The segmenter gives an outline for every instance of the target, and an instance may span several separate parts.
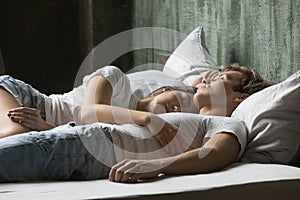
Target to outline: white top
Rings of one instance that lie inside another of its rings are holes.
[[[237,138],[240,144],[241,149],[237,159],[239,159],[244,152],[247,140],[247,130],[245,127],[243,122],[239,120],[227,117],[213,116],[207,116],[189,113],[165,113],[159,115],[161,118],[179,128],[179,133],[185,143],[184,147],[181,151],[182,153],[189,150],[201,147],[212,136],[221,132],[228,132],[234,134]],[[112,135],[117,162],[125,158],[140,159],[151,159],[164,157],[173,155],[167,152],[167,147],[162,148],[160,144],[152,135],[147,128],[130,124],[123,125],[110,125],[112,131]]]
[[[56,126],[60,125],[65,124],[71,121],[75,121],[78,125],[83,124],[81,120],[81,106],[86,89],[89,82],[94,76],[101,75],[105,77],[110,83],[113,89],[112,97],[111,101],[111,105],[121,107],[132,109],[136,109],[138,98],[132,93],[129,79],[127,77],[119,68],[112,66],[108,66],[97,70],[83,79],[83,84],[78,87],[67,93],[61,94],[53,94],[46,98],[45,103],[46,117],[46,121]]]

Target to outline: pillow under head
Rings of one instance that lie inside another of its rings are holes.
[[[242,161],[248,162],[271,163],[276,163],[298,165],[300,162],[299,156],[300,138],[300,70],[286,80],[263,90],[252,95],[242,102],[233,113],[232,117],[244,121],[249,131],[248,140],[248,144],[243,157]]]

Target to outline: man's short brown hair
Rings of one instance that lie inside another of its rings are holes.
[[[272,84],[272,83],[265,80],[264,80],[258,72],[248,66],[242,66],[238,63],[233,63],[231,64],[225,65],[221,70],[221,72],[230,71],[237,71],[242,73],[243,75],[240,79],[240,85],[235,86],[232,90],[243,93],[247,93],[250,95],[274,84]]]

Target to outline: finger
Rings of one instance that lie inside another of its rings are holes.
[[[132,173],[128,172],[131,171],[130,167],[130,163],[126,163],[126,164],[119,168],[116,172],[116,181],[119,182],[128,182],[129,178],[130,180],[131,178]]]
[[[148,172],[144,173],[137,173],[133,174],[128,182],[133,183],[133,182],[137,182],[142,179],[148,179],[157,178],[159,173],[157,172]]]
[[[23,115],[13,115],[9,117],[11,118],[10,119],[16,122],[21,121],[19,120],[24,121],[25,121],[29,123],[35,124],[38,123],[36,118],[31,118],[27,116]]]
[[[7,114],[9,115],[7,116],[12,117],[20,117],[33,119],[31,118],[37,118],[38,116],[34,114],[30,113],[20,112],[12,112]]]
[[[128,172],[130,171],[125,171],[122,175],[121,182],[131,182],[132,180],[133,173]]]
[[[20,124],[25,127],[30,129],[34,129],[35,131],[36,127],[36,123],[38,123],[34,120],[27,118],[16,116],[12,116],[10,119],[15,122]]]
[[[31,130],[36,130],[36,128],[34,124],[29,123],[25,121],[20,120],[18,123],[20,123],[22,126],[27,128]]]
[[[136,173],[131,175],[129,180],[127,181],[131,183],[137,182],[139,179],[143,178],[143,173]]]
[[[109,178],[108,176],[109,181],[115,182],[113,181],[115,181],[115,177],[116,169],[112,168],[111,167],[109,174]]]
[[[39,111],[35,110],[17,110],[15,111],[10,111],[8,114],[8,116],[20,116],[30,118],[41,118]]]
[[[128,168],[123,174],[122,178],[122,182],[128,182],[130,183],[137,182],[137,181],[142,175],[143,174],[144,174],[142,169],[141,166],[142,165],[136,165],[136,163],[130,163],[130,165],[127,165],[127,169]]]
[[[110,172],[111,172],[110,175],[110,179],[115,182],[120,182],[120,181],[122,178],[124,171],[124,167],[127,163],[127,160],[124,160],[120,162],[113,166]]]
[[[23,113],[24,114],[28,114],[36,116],[39,116],[40,114],[38,110],[34,109],[33,110],[31,109],[17,109],[13,110],[9,110],[9,114],[19,114]]]
[[[9,112],[20,111],[32,111],[33,112],[38,110],[36,108],[24,107],[18,107],[16,108],[10,109]]]
[[[123,161],[121,162],[120,162],[111,167],[111,169],[109,175],[109,180],[114,182],[115,180],[116,173],[117,169],[118,169],[123,165],[124,165],[125,162]]]

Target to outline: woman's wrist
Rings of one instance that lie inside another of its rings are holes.
[[[149,130],[150,132],[155,133],[159,132],[162,128],[164,126],[165,122],[162,118],[159,117],[154,114],[151,113],[148,117],[150,118],[147,118],[147,125],[145,125]]]
[[[151,125],[152,119],[156,117],[153,113],[146,112],[142,112],[142,114],[138,114],[139,117],[138,118],[137,124],[143,126],[148,126],[150,123]]]

